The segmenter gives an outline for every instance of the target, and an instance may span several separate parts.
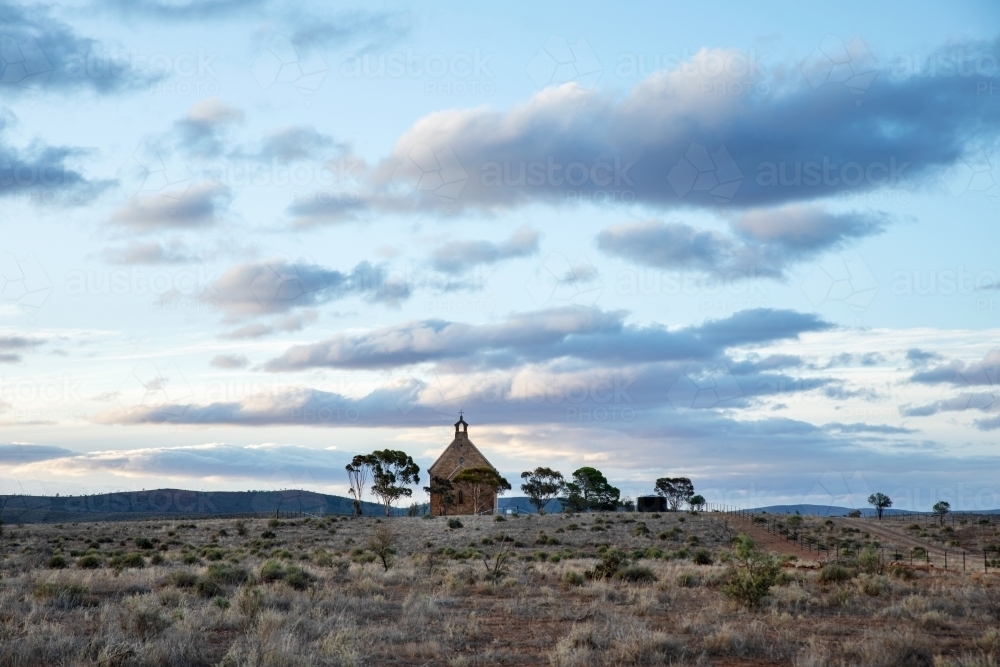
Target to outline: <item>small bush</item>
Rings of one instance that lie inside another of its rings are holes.
[[[633,583],[651,583],[657,581],[657,578],[650,568],[643,566],[634,565],[618,570],[614,576],[617,579]]]
[[[244,583],[249,579],[249,574],[246,569],[233,565],[220,563],[210,565],[206,574],[206,578],[218,584],[237,585]]]
[[[852,577],[851,572],[846,568],[836,563],[823,566],[819,574],[818,579],[819,583],[833,583],[842,582],[848,580]]]
[[[272,531],[270,530],[266,530],[261,533],[260,537],[263,539],[272,539],[276,538],[276,534]]]
[[[681,587],[690,588],[698,586],[701,581],[697,575],[690,573],[681,573],[676,580],[677,584]]]
[[[196,582],[194,588],[195,593],[204,598],[212,598],[222,593],[222,587],[217,583],[207,578],[199,578]]]
[[[311,585],[315,578],[307,572],[294,566],[288,568],[283,579],[284,583],[296,590],[301,591],[305,590]]]
[[[493,522],[503,522],[506,520],[503,516],[499,514],[494,516],[493,520],[495,521]]]
[[[230,607],[230,603],[228,599],[221,595],[216,595],[212,600],[213,604],[214,604],[221,609],[227,609]]]
[[[141,537],[134,540],[136,547],[140,549],[149,550],[155,548],[151,540],[145,537]]]
[[[761,552],[753,541],[748,535],[741,534],[734,543],[735,551],[727,557],[732,565],[722,592],[738,603],[747,607],[756,607],[768,595],[781,569],[772,555]]]
[[[269,528],[274,528],[278,527],[282,525],[280,521],[275,518],[273,518],[268,521],[268,524],[267,524]]]
[[[241,520],[235,521],[235,527],[238,535],[242,537],[247,535],[247,530],[245,522]]]
[[[448,520],[447,524],[448,528],[454,529],[458,529],[463,527],[462,523],[458,518],[453,518]]]
[[[84,569],[96,569],[101,567],[103,561],[100,557],[94,554],[89,554],[81,557],[76,561],[77,568]]]
[[[197,564],[201,561],[196,554],[190,553],[186,553],[182,558],[182,562],[189,565]]]
[[[175,570],[168,578],[173,585],[178,588],[189,588],[194,586],[197,581],[197,577],[192,573],[186,570]]]
[[[34,596],[40,599],[50,601],[54,606],[64,609],[69,609],[83,605],[92,606],[98,602],[89,595],[89,590],[85,585],[74,583],[56,583],[49,582],[36,585],[34,589]]]
[[[155,565],[161,565],[166,561],[161,554],[157,552],[153,554],[153,555],[150,559],[150,564]]]
[[[580,572],[569,570],[564,573],[562,579],[562,583],[566,586],[572,587],[583,586],[585,583],[585,578]]]
[[[263,595],[258,589],[243,587],[237,599],[237,608],[241,614],[251,620],[255,618],[263,608],[264,604],[264,599]]]
[[[66,567],[66,561],[62,555],[58,555],[58,554],[51,557],[47,563],[47,568],[58,569],[62,569]]]
[[[260,580],[264,582],[271,582],[280,581],[285,575],[285,570],[283,565],[279,562],[272,560],[268,560],[262,567],[260,573]]]
[[[109,563],[113,568],[143,568],[147,565],[142,555],[136,552],[115,556],[114,556]]]
[[[692,562],[699,565],[711,565],[713,561],[711,554],[707,548],[700,548],[695,550],[691,557]]]
[[[594,570],[588,572],[591,578],[599,580],[614,578],[628,563],[628,559],[624,553],[616,549],[607,549],[601,556],[600,562],[595,566]]]

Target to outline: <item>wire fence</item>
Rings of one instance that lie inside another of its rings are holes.
[[[725,505],[706,504],[707,511],[750,523],[772,535],[783,538],[807,552],[813,552],[824,562],[852,561],[866,546],[873,545],[886,565],[903,564],[914,566],[939,567],[946,570],[987,572],[1000,570],[1000,543],[992,549],[985,547],[980,550],[959,547],[951,549],[922,542],[916,537],[907,537],[894,540],[884,535],[873,534],[873,528],[881,524],[906,523],[920,527],[955,525],[970,526],[983,525],[993,526],[1000,522],[996,516],[963,512],[946,515],[916,513],[885,515],[880,519],[874,516],[850,517],[854,521],[860,522],[860,526],[840,526],[852,529],[848,537],[827,535],[825,539],[807,531],[799,515],[777,515]],[[862,527],[870,528],[865,533],[867,544],[852,536],[862,532]]]

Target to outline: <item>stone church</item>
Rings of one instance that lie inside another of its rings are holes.
[[[460,420],[456,422],[454,439],[428,470],[432,488],[438,485],[433,481],[437,478],[450,481],[464,469],[483,467],[494,468],[468,437],[468,424],[460,413]],[[470,515],[475,513],[475,506],[471,490],[461,483],[454,483],[453,488],[447,491],[430,492],[430,511],[432,515]],[[487,498],[480,498],[480,510],[496,508],[498,494],[487,492]]]

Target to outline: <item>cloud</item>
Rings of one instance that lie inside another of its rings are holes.
[[[487,241],[455,241],[442,245],[433,252],[433,264],[435,269],[447,273],[455,274],[467,271],[478,265],[485,264],[494,264],[506,259],[529,256],[538,252],[539,232],[527,227],[521,227],[508,240],[498,243]]]
[[[256,7],[266,4],[268,0],[191,0],[187,2],[165,2],[158,0],[102,0],[105,6],[125,16],[139,16],[168,21],[197,21],[223,18],[237,13],[242,14]]]
[[[996,387],[1000,381],[1000,347],[989,352],[982,361],[968,364],[959,360],[953,360],[913,374],[910,378],[911,382],[923,384],[949,384],[953,386],[969,388],[974,387]],[[928,357],[916,350],[914,356],[919,360],[925,360],[938,357]],[[910,350],[907,355],[908,359],[912,359],[910,355],[915,350]]]
[[[942,358],[938,354],[933,352],[922,350],[918,348],[910,348],[906,354],[906,359],[914,366],[922,366],[931,361],[932,361]]]
[[[884,229],[882,220],[869,214],[831,214],[817,207],[797,204],[775,209],[746,211],[732,222],[733,234],[701,229],[682,223],[666,223],[656,220],[616,225],[601,231],[597,238],[599,248],[607,253],[645,265],[668,270],[695,270],[729,275],[735,273],[750,274],[779,278],[791,264],[810,259],[821,252],[837,248],[849,240],[876,233]]]
[[[91,475],[105,473],[126,477],[154,476],[161,478],[219,481],[230,479],[270,480],[279,475],[283,478],[303,478],[325,483],[342,482],[344,478],[343,466],[349,458],[348,454],[326,449],[316,449],[292,444],[268,444],[241,446],[223,443],[213,443],[193,446],[141,448],[126,450],[108,450],[84,453],[55,459],[42,464],[29,465],[28,469],[36,468],[48,474],[63,474],[69,476]]]
[[[307,310],[294,314],[278,318],[268,324],[260,323],[247,324],[225,333],[220,337],[234,340],[260,338],[276,332],[290,332],[303,330],[307,324],[311,324],[318,320],[318,313],[314,310]]]
[[[136,232],[147,233],[167,229],[201,229],[215,225],[221,212],[225,210],[231,199],[231,190],[224,185],[208,181],[204,181],[190,186],[162,192],[134,196],[122,207],[113,213],[110,222],[127,227]]]
[[[16,123],[16,117],[0,108],[0,154],[4,158],[0,162],[0,197],[17,195],[30,192],[58,193],[58,203],[79,205],[90,201],[110,186],[112,182],[90,180],[69,166],[69,161],[89,154],[91,150],[66,146],[50,146],[37,139],[21,148],[10,145],[3,140],[3,134],[8,125]],[[5,7],[0,3],[0,15]],[[0,82],[0,92],[5,89]]]
[[[335,142],[333,138],[318,131],[313,126],[291,126],[268,132],[258,150],[251,153],[238,153],[240,156],[259,161],[268,162],[275,161],[282,164],[308,159],[315,159],[328,156],[331,150],[341,155],[346,154],[348,148],[346,144]]]
[[[142,242],[133,240],[123,247],[105,249],[104,256],[110,263],[124,265],[135,265],[140,264],[153,265],[183,263],[196,259],[189,252],[185,244],[176,240],[166,243],[161,243],[157,241]]]
[[[504,111],[483,107],[435,112],[421,119],[401,135],[391,152],[374,171],[363,206],[378,211],[398,210],[402,198],[410,209],[455,212],[465,210],[507,210],[539,202],[559,205],[627,191],[630,201],[658,208],[754,209],[831,198],[843,192],[906,187],[958,162],[973,147],[998,141],[998,101],[977,99],[974,82],[961,77],[881,76],[867,89],[862,107],[844,87],[822,86],[815,90],[803,77],[786,77],[782,68],[765,81],[781,94],[757,95],[706,95],[705,87],[754,89],[765,76],[746,67],[740,75],[718,71],[717,63],[743,57],[730,51],[703,49],[675,70],[657,72],[642,80],[623,98],[570,83],[541,90],[525,102]],[[794,237],[782,225],[761,225],[750,219],[750,231],[786,233],[784,239],[804,245],[828,242],[828,235],[856,236],[866,230],[849,224]],[[951,58],[960,48],[968,59],[996,48],[994,44],[969,42],[947,46],[936,55]],[[325,214],[331,222],[358,213],[332,202]],[[324,213],[315,206],[305,212],[292,207],[292,214],[317,217]],[[413,161],[418,168],[403,169]]]
[[[226,271],[211,287],[206,297],[225,313],[227,321],[236,321],[246,318],[285,313],[294,309],[311,307],[353,295],[360,295],[372,302],[392,304],[410,297],[409,286],[386,278],[384,269],[365,262],[358,263],[348,274],[308,262],[293,262],[279,257],[268,261],[237,264]]]
[[[39,461],[45,461],[74,455],[74,452],[60,447],[22,443],[15,444],[0,444],[0,462],[5,465],[14,466]]]
[[[625,325],[623,312],[607,312],[594,308],[565,307],[510,315],[504,323],[475,325],[441,320],[421,320],[373,330],[363,334],[341,334],[317,343],[293,346],[282,355],[267,362],[265,369],[273,372],[301,370],[320,367],[339,368],[387,368],[444,360],[473,360],[491,367],[562,357],[568,357],[606,363],[713,358],[729,347],[793,338],[804,332],[825,330],[830,325],[811,315],[768,309],[742,311],[724,320],[710,320],[700,325],[672,331],[659,326],[638,327]]]
[[[213,96],[196,102],[190,108],[186,117],[174,123],[174,131],[177,136],[177,146],[193,154],[204,157],[214,157],[224,153],[223,134],[227,127],[244,121],[244,113]]]
[[[229,370],[232,369],[241,369],[246,368],[249,364],[248,358],[244,355],[226,355],[217,355],[211,360],[210,365],[216,368]]]
[[[44,340],[16,335],[6,335],[0,334],[0,363],[19,363],[24,359],[21,353],[43,344]]]
[[[71,91],[81,89],[88,89],[101,94],[109,94],[150,85],[158,80],[158,76],[136,71],[123,63],[129,63],[126,57],[117,58],[106,53],[104,47],[96,40],[76,34],[70,26],[52,17],[49,6],[33,4],[24,6],[10,2],[0,2],[0,24],[3,32],[0,62],[0,90],[3,96],[14,95],[40,89]]]

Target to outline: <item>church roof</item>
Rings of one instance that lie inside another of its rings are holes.
[[[437,476],[449,479],[463,469],[473,467],[488,467],[495,470],[495,468],[468,437],[467,431],[468,425],[461,415],[459,420],[455,425],[455,437],[449,445],[429,468],[428,472],[431,477]]]

